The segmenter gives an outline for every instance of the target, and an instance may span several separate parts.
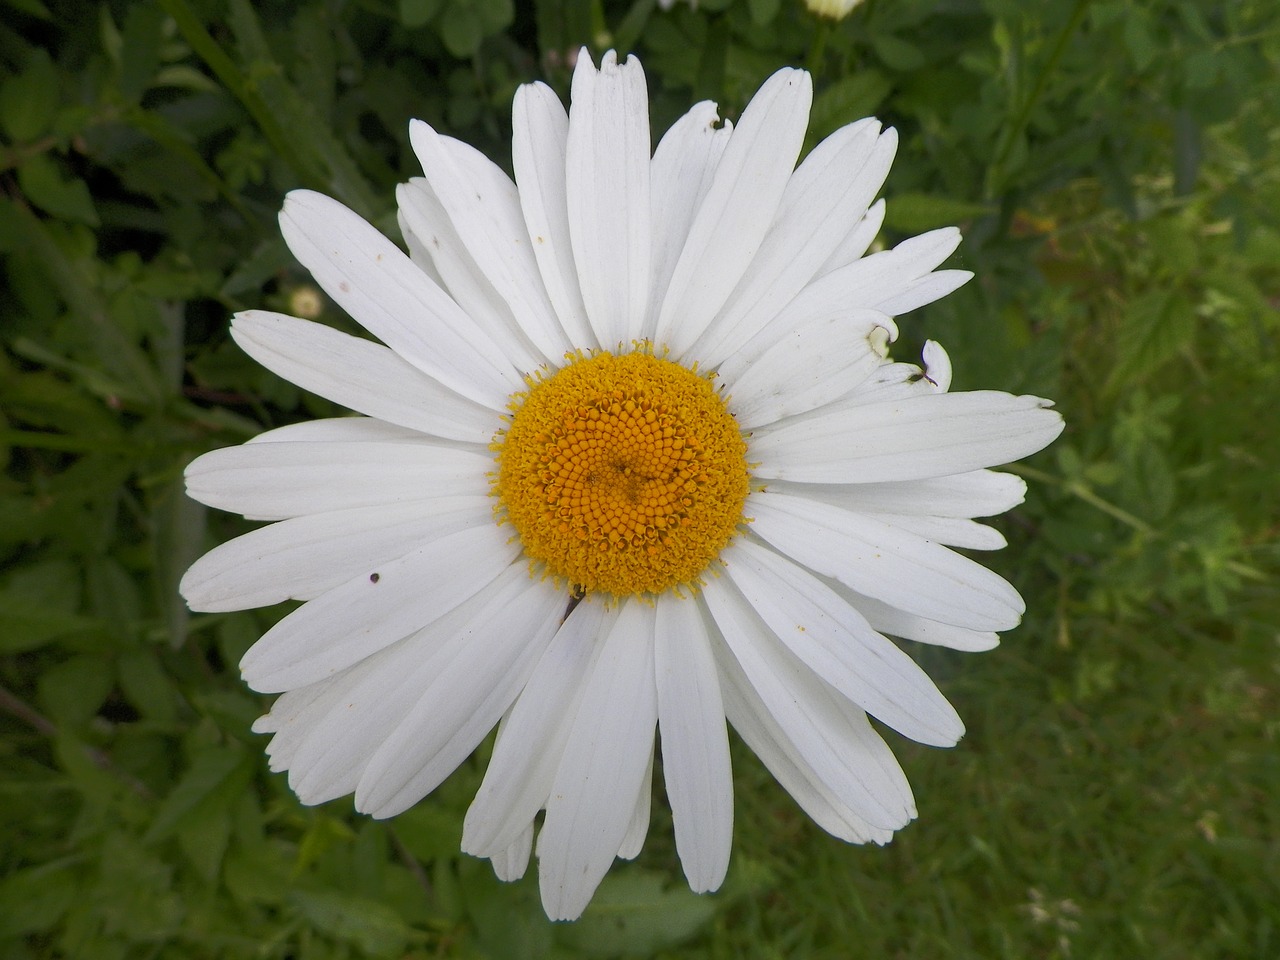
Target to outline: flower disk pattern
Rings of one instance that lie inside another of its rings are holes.
[[[642,349],[628,354],[579,357],[551,376],[534,380],[515,408],[513,418],[497,444],[500,468],[496,489],[506,516],[517,530],[525,554],[574,587],[619,596],[659,592],[696,581],[727,544],[741,518],[749,486],[745,441],[710,378]]]

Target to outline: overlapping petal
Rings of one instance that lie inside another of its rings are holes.
[[[749,102],[717,163],[711,183],[696,212],[657,317],[655,339],[682,356],[716,317],[763,243],[790,179],[803,139],[812,97],[812,83],[807,73],[786,68],[774,74]]]
[[[230,331],[235,342],[251,357],[286,380],[362,414],[439,437],[483,444],[493,436],[493,412],[454,391],[410,364],[386,346],[349,335],[317,323],[266,311],[250,310],[235,316]]]
[[[766,426],[753,437],[752,456],[760,461],[755,471],[760,477],[819,483],[862,483],[923,480],[1008,463],[1039,451],[1063,430],[1063,419],[1041,398],[984,391],[964,393],[917,396],[895,402],[833,404],[809,414]]]
[[[602,648],[584,683],[583,690],[548,798],[544,824],[537,842],[542,903],[551,919],[572,919],[580,915],[623,844],[631,824],[639,791],[649,765],[657,717],[657,701],[653,669],[653,608],[639,602],[624,603],[608,634],[596,639]]]
[[[503,410],[508,396],[523,385],[520,375],[500,346],[480,329],[422,270],[367,222],[341,204],[318,193],[301,190],[290,192],[280,215],[281,230],[294,256],[307,267],[326,293],[366,329],[420,370],[467,398],[495,410]]]
[[[492,459],[478,451],[423,443],[383,440],[354,441],[320,440],[312,442],[260,442],[210,451],[189,464],[186,471],[187,495],[207,505],[232,511],[254,519],[273,520],[359,507],[471,495],[487,489],[486,473],[492,468]]]
[[[703,617],[701,604],[692,599],[665,595],[657,600],[654,638],[659,730],[661,734],[663,770],[674,823],[677,849],[691,888],[700,893],[719,888],[729,864],[733,818],[733,796],[729,751],[719,679],[712,649],[712,638]]]
[[[647,89],[642,68],[633,56],[620,65],[613,50],[605,54],[597,71],[585,49],[580,53],[573,79],[566,150],[566,198],[570,236],[584,305],[599,346],[610,350],[630,343],[642,329],[649,299],[650,265],[650,144]]]

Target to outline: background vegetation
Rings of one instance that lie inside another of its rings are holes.
[[[814,20],[797,0],[701,0],[698,6],[567,0],[276,0],[1,0],[0,5],[0,737],[0,956],[21,958],[370,958],[576,956],[963,958],[1259,958],[1280,956],[1280,821],[1277,442],[1280,436],[1280,7],[1270,0],[1055,0],[871,0],[835,26]],[[992,654],[918,651],[970,724],[968,737],[948,753],[893,740],[917,792],[921,818],[887,848],[849,848],[816,829],[737,743],[737,829],[731,876],[720,894],[698,898],[684,888],[662,802],[640,861],[616,868],[580,924],[548,925],[530,881],[506,887],[457,850],[462,814],[484,767],[477,758],[414,810],[386,824],[353,815],[349,800],[303,809],[266,765],[250,724],[266,705],[236,678],[238,656],[281,611],[191,617],[174,590],[191,559],[246,527],[183,498],[180,470],[196,454],[286,422],[336,411],[254,366],[227,339],[229,313],[255,305],[349,322],[321,301],[279,238],[274,218],[285,190],[304,185],[335,195],[395,234],[392,185],[416,173],[405,124],[419,116],[509,165],[510,102],[517,84],[541,77],[567,95],[569,59],[579,44],[638,52],[647,70],[658,132],[697,98],[715,98],[730,118],[774,68],[804,62],[816,75],[812,140],[870,112],[899,128],[903,140],[889,184],[885,243],[938,224],[961,223],[967,238],[955,260],[979,278],[947,301],[904,318],[901,355],[931,336],[952,350],[958,389],[1000,388],[1056,397],[1070,427],[1054,448],[1017,469],[1032,482],[1029,503],[1003,521],[1012,546],[991,561],[1026,594],[1029,616]]]

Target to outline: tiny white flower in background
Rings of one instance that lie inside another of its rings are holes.
[[[861,4],[864,0],[804,0],[806,8],[815,15],[835,20],[840,20],[847,16],[853,9]]]
[[[733,128],[709,101],[695,105],[650,151],[647,91],[639,62],[606,54],[598,71],[584,50],[575,69],[570,112],[543,83],[521,87],[513,105],[515,183],[476,150],[414,121],[410,138],[426,174],[397,191],[408,256],[351,211],[316,192],[290,193],[280,219],[288,246],[329,296],[382,343],[356,338],[314,322],[256,310],[236,315],[231,333],[245,351],[277,374],[364,415],[293,425],[200,457],[186,471],[194,499],[271,524],[214,549],[188,571],[181,589],[194,610],[221,611],[304,600],[246,653],[240,668],[254,690],[282,694],[254,729],[274,734],[267,752],[305,804],[354,793],[357,810],[389,818],[427,796],[498,725],[492,760],[463,826],[462,847],[511,880],[524,874],[542,813],[536,848],[543,904],[550,918],[577,918],[615,858],[637,855],[648,827],[656,728],[679,856],[694,891],[716,890],[730,861],[733,803],[726,719],[818,825],[846,841],[884,843],[917,812],[904,774],[867,715],[921,743],[950,746],[964,733],[958,714],[893,638],[981,651],[1019,622],[1024,603],[1009,583],[949,547],[997,549],[1004,538],[972,518],[1000,514],[1023,500],[1022,480],[986,469],[1039,451],[1063,429],[1047,401],[995,392],[949,393],[950,363],[939,345],[925,346],[925,369],[888,360],[895,316],[950,293],[971,274],[938,268],[960,242],[956,229],[937,230],[868,256],[885,210],[875,199],[895,153],[897,135],[870,118],[837,130],[797,165],[813,93],[808,73],[785,68],[766,81]]]

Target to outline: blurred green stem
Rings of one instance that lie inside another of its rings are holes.
[[[1070,480],[1021,464],[1011,464],[1004,468],[1026,479],[1057,487],[1067,494],[1075,497],[1144,535],[1156,539],[1167,539],[1164,532],[1122,508],[1102,498],[1086,484],[1078,480]],[[1227,561],[1224,566],[1239,576],[1255,580],[1266,580],[1265,574],[1253,567],[1238,561]],[[1180,552],[1190,549],[1190,545],[1183,541],[1172,541],[1173,548]]]
[[[57,738],[59,734],[57,725],[7,689],[0,685],[0,709],[29,725],[39,734],[51,740]],[[102,751],[86,745],[82,745],[85,754],[95,766],[116,776],[140,797],[151,800],[152,794],[149,788],[139,780],[116,767],[109,756]]]
[[[287,136],[262,98],[258,95],[250,81],[210,34],[185,0],[159,0],[160,4],[173,18],[184,38],[224,85],[240,102],[249,113],[277,152],[299,176],[306,185],[314,189],[323,188],[323,179],[295,147],[296,139]]]
[[[820,75],[822,63],[827,41],[831,31],[831,22],[825,18],[816,18],[817,21],[806,60],[806,68],[811,74]]]
[[[0,429],[0,446],[31,449],[43,449],[74,453],[90,453],[113,452],[141,455],[149,452],[144,442],[134,438],[115,440],[103,440],[50,432],[7,429]]]
[[[1043,95],[1063,56],[1072,37],[1082,22],[1092,0],[1077,0],[1070,18],[1059,34],[1050,55],[1039,72],[1031,89],[1019,106],[1011,122],[1004,128],[988,172],[986,191],[987,198],[992,199],[1002,191],[1006,164],[1018,137],[1027,127],[1033,110]]]

